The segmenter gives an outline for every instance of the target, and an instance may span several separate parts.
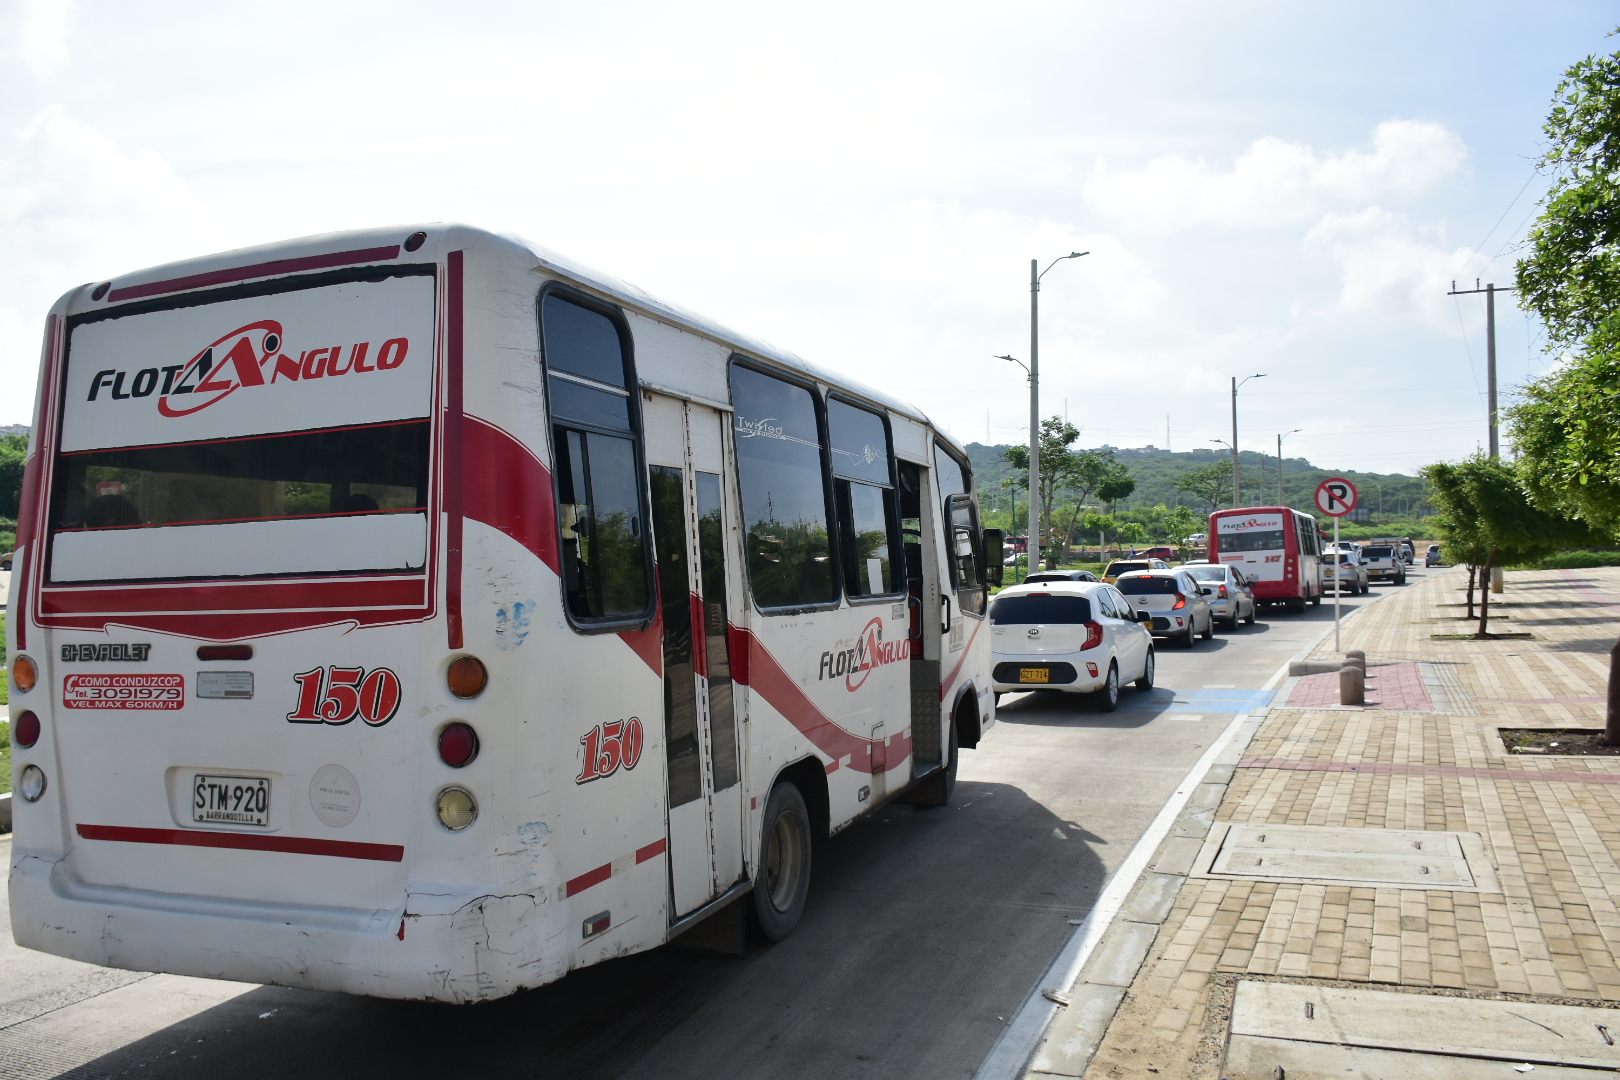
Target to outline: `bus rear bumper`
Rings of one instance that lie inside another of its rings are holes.
[[[408,913],[411,904],[384,911],[260,904],[86,884],[60,862],[16,852],[9,881],[12,934],[18,945],[102,966],[380,997],[464,1003],[492,999],[558,979],[571,967],[568,954],[545,955],[547,910],[545,894],[476,895],[435,915]]]

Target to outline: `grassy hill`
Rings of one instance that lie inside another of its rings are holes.
[[[1343,476],[1358,486],[1361,506],[1373,512],[1373,523],[1391,525],[1433,513],[1426,501],[1427,485],[1421,478],[1400,474],[1384,474],[1322,468],[1302,458],[1283,459],[1283,503],[1322,518],[1314,507],[1314,492],[1319,483],[1330,476]],[[1225,452],[1200,449],[1174,453],[1153,447],[1126,449],[1113,448],[1116,459],[1126,465],[1138,485],[1132,495],[1115,509],[1119,511],[1140,512],[1161,504],[1170,507],[1184,504],[1203,514],[1211,508],[1173,485],[1184,474],[1213,465]],[[1008,489],[1003,484],[1015,474],[1005,458],[1006,444],[991,446],[975,442],[967,444],[982,505],[989,514],[1010,509]],[[1245,505],[1277,505],[1277,457],[1250,452],[1240,453]],[[1071,505],[1072,499],[1060,494],[1059,506]],[[1025,497],[1020,489],[1017,500],[1023,506]],[[1230,506],[1230,492],[1221,506]],[[1380,486],[1383,512],[1379,514]]]

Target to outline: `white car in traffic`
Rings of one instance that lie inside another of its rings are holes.
[[[1106,583],[1052,581],[1010,587],[998,594],[991,603],[993,688],[997,695],[1034,689],[1087,695],[1098,710],[1108,712],[1117,708],[1121,682],[1132,681],[1140,691],[1153,689],[1155,658],[1151,634],[1119,591]]]
[[[1116,583],[1135,609],[1139,620],[1144,620],[1152,635],[1166,637],[1183,647],[1192,647],[1196,634],[1209,641],[1214,634],[1214,613],[1208,600],[1216,590],[1194,579],[1186,569],[1177,569],[1140,571],[1121,576]]]

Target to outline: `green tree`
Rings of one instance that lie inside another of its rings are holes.
[[[1470,567],[1468,618],[1473,616],[1473,590],[1477,579],[1481,597],[1477,638],[1488,638],[1489,592],[1487,585],[1492,568],[1537,559],[1566,547],[1593,542],[1589,525],[1541,509],[1529,500],[1514,467],[1478,454],[1458,464],[1435,464],[1425,470],[1439,514],[1437,524],[1447,556]]]
[[[1220,508],[1226,501],[1232,487],[1232,465],[1229,459],[1220,458],[1208,467],[1187,473],[1175,480],[1175,488],[1192,496],[1207,506],[1210,511]]]
[[[1538,504],[1580,518],[1611,534],[1620,528],[1620,428],[1614,420],[1620,400],[1620,53],[1588,57],[1567,69],[1554,94],[1553,107],[1543,128],[1548,144],[1537,165],[1554,177],[1540,214],[1527,239],[1528,252],[1515,266],[1520,302],[1536,314],[1548,332],[1548,348],[1569,362],[1525,388],[1521,402],[1507,411],[1525,482]]]
[[[28,441],[27,436],[15,435],[0,436],[0,517],[14,520],[18,517]]]

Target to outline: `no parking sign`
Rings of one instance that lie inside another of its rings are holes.
[[[1335,517],[1341,517],[1350,513],[1357,504],[1359,496],[1356,488],[1348,479],[1333,477],[1321,482],[1315,492],[1316,505],[1324,514]]]

